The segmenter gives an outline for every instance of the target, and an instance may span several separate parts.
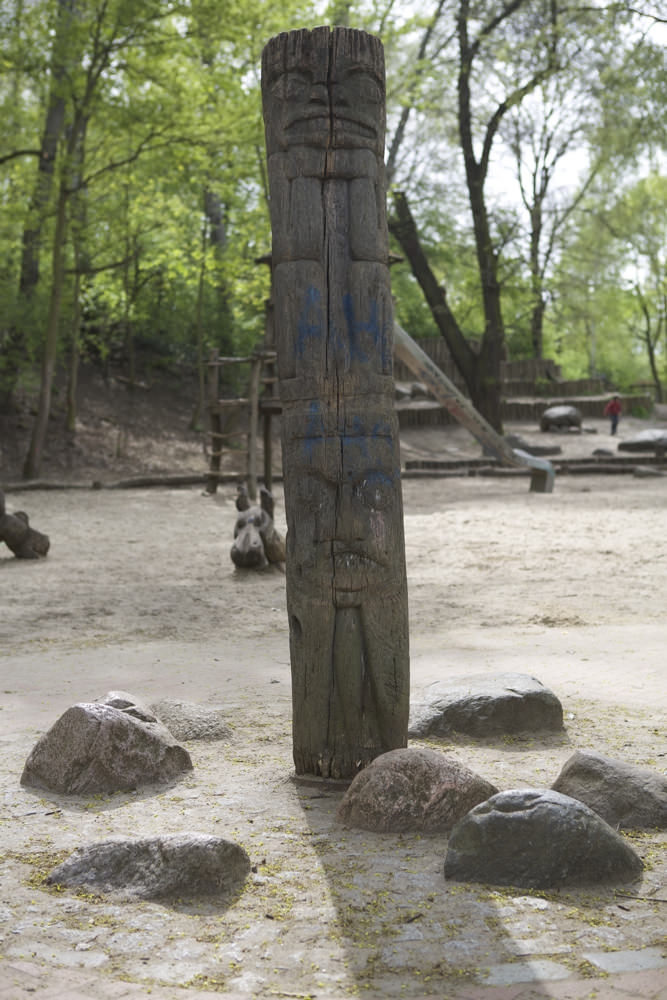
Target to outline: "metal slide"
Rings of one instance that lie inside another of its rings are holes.
[[[531,455],[519,449],[512,448],[477,411],[469,401],[399,324],[394,323],[394,353],[429,389],[435,397],[502,465],[527,468],[531,470],[530,491],[549,493],[553,491],[555,476],[554,468],[548,460]]]

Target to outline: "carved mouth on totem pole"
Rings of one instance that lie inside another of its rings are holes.
[[[373,586],[376,594],[382,590],[383,578],[386,573],[386,565],[372,558],[366,553],[350,551],[349,549],[337,550],[334,544],[332,586],[333,602],[336,607],[352,607],[361,606],[363,597],[369,586]]]

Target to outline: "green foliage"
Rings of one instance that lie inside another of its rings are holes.
[[[61,324],[65,329],[72,316],[75,263],[71,241],[77,198],[82,218],[79,223],[83,349],[103,358],[127,351],[128,337],[163,362],[193,365],[196,359],[196,314],[200,297],[205,349],[216,347],[230,353],[248,351],[262,334],[269,281],[268,269],[253,261],[271,245],[262,174],[263,131],[259,79],[260,49],[273,33],[316,18],[297,0],[276,7],[265,0],[226,3],[224,9],[209,0],[165,5],[154,0],[95,0],[71,9],[65,0],[39,0],[26,6],[17,0],[0,11],[0,111],[2,115],[0,178],[0,303],[0,352],[19,331],[24,371],[40,358],[51,283],[49,257],[53,236],[56,192],[64,184],[69,225],[65,254],[66,275]],[[64,124],[59,133],[53,185],[47,204],[34,209],[39,147],[49,100],[64,102]],[[19,293],[23,233],[34,225],[40,226],[39,280],[28,300]],[[86,136],[83,169],[76,179],[68,137],[76,127]],[[215,236],[204,208],[204,190],[213,191],[222,213]],[[62,359],[66,339],[61,336],[57,347]],[[57,74],[63,59],[67,59],[67,73]],[[197,292],[203,271],[203,295]]]
[[[10,0],[0,6],[0,384],[16,339],[23,383],[34,387],[49,315],[57,199],[65,196],[68,227],[62,250],[65,272],[58,326],[58,361],[64,365],[71,343],[77,265],[80,272],[81,346],[84,356],[128,361],[132,349],[155,366],[195,367],[200,349],[246,354],[262,335],[270,270],[254,261],[271,247],[265,188],[259,69],[262,46],[276,32],[323,22],[321,8],[296,0],[277,5],[267,0],[176,0],[97,0],[71,5],[68,0]],[[620,387],[651,377],[646,337],[650,338],[659,377],[667,378],[665,295],[666,180],[658,168],[664,146],[664,53],[631,11],[576,4],[559,13],[557,38],[550,17],[553,6],[530,3],[482,37],[471,81],[474,90],[473,123],[477,153],[494,109],[539,67],[554,44],[561,58],[558,72],[526,101],[515,131],[496,135],[487,190],[509,356],[526,358],[532,350],[530,321],[535,289],[530,267],[528,217],[512,169],[514,142],[527,143],[536,152],[546,135],[552,151],[573,135],[585,171],[595,163],[594,182],[584,192],[569,161],[546,199],[543,234],[560,225],[549,259],[542,259],[542,292],[547,304],[544,354],[555,358],[572,377],[599,371]],[[409,113],[397,160],[397,182],[409,192],[426,251],[465,336],[479,342],[485,331],[480,274],[463,174],[456,119],[456,4],[432,2],[419,10],[379,0],[332,3],[331,17],[381,34],[386,49],[389,148],[404,111]],[[433,318],[406,263],[391,270],[398,319],[417,338],[436,334]],[[59,100],[64,107],[48,197],[39,200],[38,156],[50,104]],[[20,293],[23,241],[29,230],[38,229],[39,279],[29,295]],[[470,28],[475,33],[506,7],[487,0],[473,8]],[[567,207],[581,193],[575,212]],[[78,133],[82,153],[70,138]]]

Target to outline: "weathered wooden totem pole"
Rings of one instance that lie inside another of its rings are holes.
[[[293,744],[296,773],[349,778],[379,754],[406,745],[409,696],[408,622],[398,430],[393,402],[392,325],[383,163],[385,117],[383,48],[379,40],[359,30],[324,27],[281,34],[272,39],[263,51],[262,80],[272,223],[276,343],[282,407],[282,448],[288,530],[286,571],[293,695]]]

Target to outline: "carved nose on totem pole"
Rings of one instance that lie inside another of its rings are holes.
[[[293,750],[296,773],[348,779],[380,753],[406,746],[409,699],[408,621],[398,431],[393,401],[393,320],[389,271],[383,158],[385,117],[384,55],[380,40],[355,29],[324,27],[281,34],[267,43],[262,56],[262,85],[273,240],[272,252],[276,345],[282,409],[282,449],[288,531],[286,569],[293,699]]]

